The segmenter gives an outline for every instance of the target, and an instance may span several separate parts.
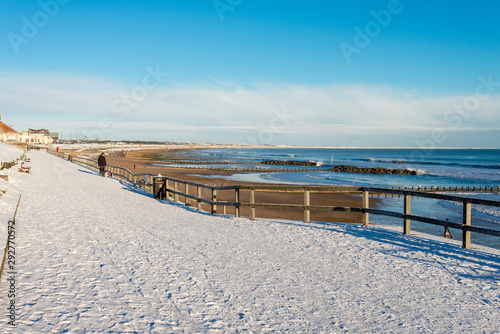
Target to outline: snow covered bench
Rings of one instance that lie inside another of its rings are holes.
[[[24,167],[24,162],[22,162],[20,167],[18,171],[21,172],[30,173],[30,171],[31,167],[25,166]]]

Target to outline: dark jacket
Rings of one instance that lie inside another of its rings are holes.
[[[97,163],[98,161],[98,166],[102,166],[105,167],[106,165],[106,160],[104,155],[102,153],[98,158]]]

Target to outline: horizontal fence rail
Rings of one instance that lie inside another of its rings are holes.
[[[470,248],[472,231],[478,233],[500,237],[500,230],[487,229],[482,227],[472,225],[471,220],[471,204],[500,207],[500,201],[485,200],[481,199],[459,196],[440,194],[424,193],[416,191],[407,191],[387,189],[371,188],[366,187],[363,192],[369,192],[383,194],[394,194],[404,196],[404,214],[365,208],[365,212],[369,213],[392,216],[402,218],[404,221],[403,233],[407,235],[410,234],[410,221],[418,221],[431,224],[460,229],[462,230],[462,247],[466,248]],[[448,222],[431,218],[411,215],[411,197],[419,197],[443,200],[462,204],[462,224]]]
[[[304,222],[309,224],[311,211],[323,211],[361,213],[363,226],[369,226],[369,214],[399,218],[403,220],[403,233],[409,236],[411,220],[419,222],[462,230],[462,248],[471,248],[471,232],[500,237],[500,230],[494,230],[472,225],[471,205],[481,205],[495,207],[500,207],[500,201],[485,200],[461,196],[436,193],[447,189],[457,191],[476,191],[480,189],[469,187],[465,189],[461,187],[439,188],[435,187],[411,189],[407,188],[383,188],[340,186],[295,186],[291,185],[213,186],[147,173],[136,174],[123,167],[108,165],[105,170],[112,177],[142,188],[146,191],[152,193],[155,199],[171,199],[178,203],[182,197],[186,205],[195,205],[198,211],[202,211],[202,204],[208,206],[208,211],[213,214],[220,213],[226,214],[226,207],[234,207],[234,216],[240,217],[240,207],[250,208],[249,219],[256,220],[256,208],[302,210],[304,214]],[[463,213],[461,223],[452,222],[411,214],[411,201],[413,197],[443,200],[461,204]],[[348,194],[361,196],[362,202],[362,207],[351,207],[327,205],[311,205],[311,193],[322,194]],[[261,203],[256,202],[255,197],[256,192],[293,193],[303,193],[303,204]],[[370,196],[382,196],[381,195],[402,196],[404,200],[403,207],[403,213],[377,209],[369,207]],[[71,157],[66,153],[50,151],[50,153],[96,171],[100,170],[96,161],[83,157]],[[234,200],[218,200],[218,194],[223,191],[233,192]],[[485,187],[485,191],[499,192],[498,187]],[[241,198],[242,192],[247,192],[248,202],[243,202]],[[218,212],[218,207],[222,207],[222,212]]]

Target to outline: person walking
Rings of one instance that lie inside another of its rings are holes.
[[[98,161],[99,171],[99,175],[101,176],[105,176],[106,160],[104,153],[100,153],[102,154],[98,157],[97,163]]]

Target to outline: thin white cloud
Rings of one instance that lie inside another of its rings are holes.
[[[106,111],[112,98],[116,96],[122,87],[98,79],[59,74],[24,73],[26,74],[5,74],[0,77],[0,99],[6,110],[10,112],[28,114],[45,114],[48,118],[59,117],[66,115],[97,115]]]
[[[86,131],[93,136],[123,138],[150,132],[167,137],[169,132],[197,134],[218,138],[222,132],[241,133],[240,137],[235,136],[235,141],[263,131],[272,131],[276,140],[280,135],[319,139],[355,135],[364,136],[374,144],[377,134],[384,136],[390,134],[413,133],[418,136],[437,128],[450,132],[475,132],[479,129],[491,129],[491,124],[500,124],[500,98],[497,94],[475,101],[474,95],[426,97],[421,94],[384,86],[341,84],[318,86],[261,84],[253,88],[242,88],[230,82],[214,79],[208,85],[187,85],[143,91],[143,95],[132,87],[95,78],[58,74],[29,73],[25,74],[0,73],[0,100],[4,109],[2,113],[8,124],[14,124],[17,128],[57,126],[57,130]],[[454,111],[457,105],[465,105],[467,110],[460,112]],[[38,121],[42,118],[45,124],[31,124],[30,119]],[[129,99],[127,104],[124,96]]]

